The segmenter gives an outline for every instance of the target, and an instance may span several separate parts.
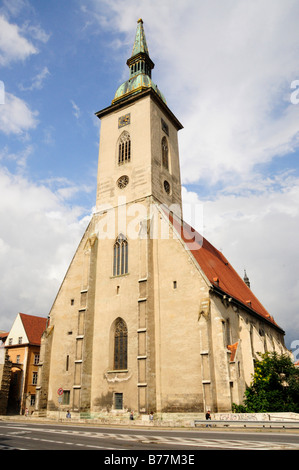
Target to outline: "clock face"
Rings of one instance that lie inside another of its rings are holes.
[[[117,186],[121,189],[123,189],[128,185],[129,181],[129,177],[126,175],[124,175],[120,177],[117,181]]]
[[[120,128],[129,124],[130,124],[130,113],[129,113],[125,115],[120,117],[118,120],[118,128]]]

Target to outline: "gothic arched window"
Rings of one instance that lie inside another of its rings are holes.
[[[121,135],[119,139],[118,152],[118,164],[120,165],[129,162],[131,158],[131,142],[129,133],[125,130]]]
[[[117,276],[129,273],[128,272],[128,243],[126,237],[123,236],[125,235],[120,234],[115,242],[113,250],[113,276]]]
[[[122,370],[127,369],[127,345],[128,335],[127,328],[126,324],[123,319],[119,318],[115,321],[114,342],[114,364],[113,366],[114,370]]]
[[[162,166],[167,170],[169,170],[168,151],[168,145],[166,137],[163,137],[162,142]]]

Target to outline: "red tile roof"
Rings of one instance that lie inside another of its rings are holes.
[[[21,319],[26,333],[30,344],[35,345],[40,345],[41,343],[41,337],[46,328],[47,318],[34,316],[21,313],[19,314]]]
[[[6,339],[9,334],[8,332],[1,331],[0,334],[0,340],[2,340],[2,341]]]
[[[169,219],[178,235],[179,235],[190,251],[206,277],[214,288],[215,292],[221,292],[243,304],[247,308],[251,309],[253,313],[256,313],[273,324],[282,331],[283,331],[276,323],[273,318],[255,296],[250,288],[246,285],[244,281],[237,273],[222,253],[218,250],[206,239],[193,229],[190,225],[168,213]]]

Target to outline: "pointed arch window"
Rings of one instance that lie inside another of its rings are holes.
[[[128,243],[126,238],[124,235],[120,234],[115,242],[113,250],[113,276],[117,276],[129,273],[128,272]]]
[[[127,350],[128,334],[127,327],[125,322],[122,318],[118,318],[115,323],[114,342],[114,370],[122,370],[127,369]]]
[[[118,152],[118,164],[121,165],[125,163],[130,162],[131,158],[131,145],[130,134],[126,131],[124,131],[121,135],[119,139]]]
[[[166,137],[164,136],[162,139],[162,166],[167,170],[169,170],[169,164],[168,149],[168,145]]]

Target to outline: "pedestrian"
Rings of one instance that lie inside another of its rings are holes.
[[[210,411],[209,409],[206,413],[206,420],[211,420],[211,416]],[[210,424],[206,424],[206,427],[211,427],[211,425]]]
[[[68,409],[66,416],[66,418],[71,418],[71,414],[69,410]]]
[[[134,420],[134,415],[133,411],[131,411],[130,416],[130,420]]]
[[[153,412],[151,412],[149,416],[149,419],[152,423],[153,421]]]

